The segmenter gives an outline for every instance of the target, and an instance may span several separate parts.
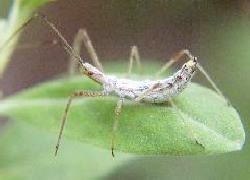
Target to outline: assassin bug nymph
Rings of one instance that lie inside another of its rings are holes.
[[[46,16],[40,13],[37,13],[25,23],[6,41],[5,45],[20,31],[31,22],[34,18],[38,18],[45,22],[55,33],[58,37],[71,57],[73,61],[78,62],[83,69],[86,76],[103,86],[103,91],[93,91],[83,90],[74,92],[69,98],[64,112],[62,117],[60,130],[56,146],[55,155],[57,155],[64,127],[70,106],[73,98],[78,97],[93,97],[108,96],[111,92],[119,97],[115,110],[115,116],[112,133],[111,148],[112,156],[114,156],[114,147],[115,135],[118,128],[119,118],[123,105],[124,99],[129,99],[133,101],[143,103],[145,102],[155,104],[168,102],[179,112],[178,107],[173,103],[172,98],[182,92],[190,82],[197,69],[201,71],[218,94],[225,98],[222,93],[217,87],[208,74],[198,62],[196,57],[195,57],[186,49],[182,50],[168,61],[157,74],[158,75],[165,71],[184,56],[187,56],[188,60],[177,72],[170,76],[160,80],[153,80],[137,81],[126,78],[122,79],[115,76],[108,75],[104,73],[103,68],[101,64],[90,39],[88,36],[86,31],[81,29],[76,36],[72,48],[52,22],[49,21]],[[130,74],[134,60],[140,67],[140,60],[138,50],[136,46],[132,46],[129,64],[128,75]],[[79,54],[82,41],[85,44],[92,61],[95,66],[83,61]],[[202,144],[198,139],[192,131],[193,139],[202,146]],[[1,50],[6,46],[2,46]],[[184,117],[183,118],[183,122],[185,122]]]

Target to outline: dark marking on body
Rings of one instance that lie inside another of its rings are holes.
[[[168,87],[171,88],[173,87],[173,83],[168,83]]]

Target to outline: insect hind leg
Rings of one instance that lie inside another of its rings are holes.
[[[134,61],[136,61],[137,67],[138,65],[139,70],[141,70],[141,65],[139,51],[137,46],[133,45],[131,48],[131,51],[129,61],[129,63],[127,75],[128,78],[131,74],[131,73],[133,66]]]

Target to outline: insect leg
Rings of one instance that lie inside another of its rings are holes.
[[[102,72],[104,72],[103,69],[103,67],[101,63],[100,62],[95,49],[93,45],[92,46],[92,41],[90,39],[86,30],[84,29],[80,29],[79,32],[81,35],[81,37],[87,50],[92,61],[97,68]]]
[[[226,99],[223,94],[220,90],[216,85],[214,81],[213,81],[209,75],[200,63],[197,63],[197,66],[200,71],[205,77],[211,85],[216,91],[219,95],[220,95],[225,99]],[[175,56],[174,55],[174,59],[177,59],[174,62],[178,61],[183,55],[186,55],[189,59],[193,59],[194,57],[190,52],[189,50],[185,49],[181,51]]]
[[[78,54],[80,54],[80,50],[83,42],[85,46],[93,63],[99,70],[103,72],[103,67],[101,63],[100,62],[94,47],[93,46],[91,41],[88,35],[86,30],[84,29],[79,29],[79,30],[74,39],[72,47],[73,47],[74,51]],[[75,61],[75,57],[71,55],[70,60],[69,73],[71,74],[75,74],[75,71],[78,66],[78,65]]]
[[[115,111],[115,119],[113,124],[112,135],[111,148],[111,152],[113,157],[115,156],[114,153],[114,144],[115,140],[116,132],[118,128],[119,122],[119,116],[121,112],[124,99],[122,98],[121,97],[117,103]]]
[[[75,36],[73,42],[72,47],[75,52],[76,53],[80,55],[80,52],[83,40],[82,41],[83,37],[83,33],[82,33],[81,29],[80,29]],[[69,70],[68,68],[69,75],[72,75],[76,74],[76,70],[77,70],[79,64],[75,61],[75,59],[74,55],[70,54],[69,65]]]
[[[136,63],[139,69],[141,70],[141,66],[140,57],[138,49],[138,47],[134,45],[134,46],[131,47],[131,51],[129,61],[129,65],[127,75],[129,77],[131,73],[133,65],[133,62],[136,61]]]
[[[180,109],[176,106],[172,99],[169,99],[168,101],[177,113],[181,116],[183,123],[188,129],[192,136],[195,140],[196,143],[204,148],[203,144],[199,141],[196,134],[193,130],[188,123],[185,122],[185,118],[182,113]]]
[[[157,90],[161,85],[161,84],[157,82],[157,83],[154,84],[150,87],[144,91],[136,98],[135,99],[136,102],[138,102],[144,98],[144,97],[148,95],[148,93],[149,93],[154,90]]]
[[[200,63],[197,63],[197,66],[200,72],[204,75],[207,80],[218,94],[226,100],[229,105],[231,105],[231,104],[228,99],[224,96],[221,90],[220,90],[212,79]]]
[[[192,59],[193,57],[190,52],[189,50],[185,49],[182,50],[178,52],[178,53],[171,57],[169,61],[156,73],[156,76],[158,76],[164,72],[175,63],[178,62],[185,54],[188,58]]]
[[[105,96],[105,93],[100,91],[90,91],[85,90],[81,91],[77,91],[72,94],[69,98],[66,106],[62,117],[60,130],[57,141],[55,151],[55,155],[56,157],[59,148],[61,139],[63,132],[63,131],[67,117],[70,106],[72,101],[74,97],[96,97]]]

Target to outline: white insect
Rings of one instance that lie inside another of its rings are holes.
[[[188,62],[183,65],[181,69],[171,76],[161,80],[156,80],[136,81],[128,79],[122,79],[115,76],[106,75],[93,66],[88,63],[82,63],[82,65],[85,69],[85,71],[90,78],[103,85],[104,91],[107,95],[113,91],[117,96],[121,98],[125,98],[137,101],[141,101],[151,103],[163,103],[182,92],[191,80],[196,70],[197,61],[195,57],[189,56],[192,58]]]
[[[111,93],[114,94],[120,98],[115,109],[115,119],[113,127],[111,148],[112,152],[112,156],[114,156],[114,146],[115,134],[118,127],[119,117],[124,100],[125,99],[129,99],[138,102],[154,103],[161,103],[170,102],[173,107],[177,108],[171,99],[181,93],[187,86],[198,68],[202,72],[217,92],[219,94],[224,98],[224,96],[206,72],[198,62],[196,57],[192,56],[188,50],[182,50],[165,65],[157,74],[159,75],[174,63],[178,61],[182,56],[186,55],[189,60],[183,65],[181,69],[172,75],[164,79],[158,80],[151,80],[137,81],[129,79],[123,79],[115,76],[107,75],[103,72],[103,69],[93,46],[85,30],[80,30],[76,37],[72,48],[54,25],[43,14],[36,14],[14,33],[14,35],[30,22],[34,17],[38,17],[48,24],[51,29],[55,32],[62,42],[65,47],[66,51],[70,54],[73,61],[77,60],[84,69],[84,73],[90,78],[103,86],[103,91],[90,91],[84,90],[75,92],[70,96],[63,115],[59,136],[57,141],[55,155],[57,155],[63,131],[69,108],[73,98],[81,96],[84,97],[90,97],[107,96]],[[95,66],[92,65],[83,61],[79,55],[81,43],[83,41]],[[140,65],[139,55],[137,47],[133,45],[131,53],[128,74],[130,74],[134,60]],[[195,141],[199,144],[201,144],[194,136]],[[10,42],[11,36],[7,42]]]

